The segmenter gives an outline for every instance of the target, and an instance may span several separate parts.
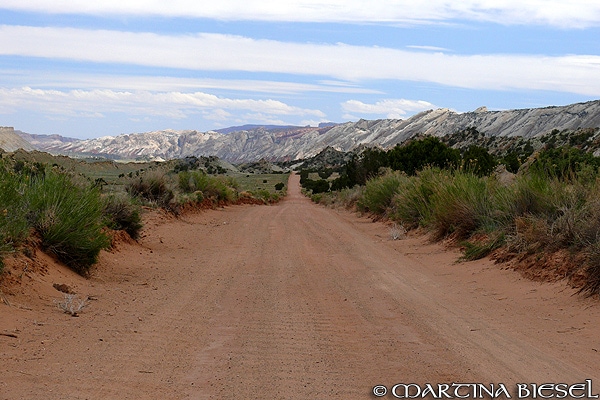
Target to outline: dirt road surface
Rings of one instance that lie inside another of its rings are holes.
[[[371,399],[374,385],[392,386],[398,383],[436,384],[458,382],[504,385],[512,391],[517,383],[575,383],[591,378],[596,392],[600,392],[600,308],[597,301],[577,296],[563,284],[541,284],[524,279],[517,273],[486,261],[456,263],[459,254],[418,236],[392,241],[387,226],[353,214],[316,206],[300,194],[297,175],[291,177],[288,198],[274,206],[236,206],[188,215],[179,219],[155,216],[149,220],[140,244],[122,244],[115,252],[105,253],[91,279],[85,280],[67,271],[49,267],[46,271],[31,273],[23,266],[22,286],[4,294],[7,304],[0,304],[0,399]],[[55,304],[63,301],[63,294],[51,287],[54,282],[68,284],[81,299],[89,299],[77,318],[62,313]]]

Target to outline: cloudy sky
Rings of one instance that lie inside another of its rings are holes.
[[[0,126],[11,126],[27,132],[86,138],[171,128],[205,130],[245,124],[277,124],[314,125],[326,121],[342,122],[356,119],[405,118],[427,109],[445,107],[464,113],[483,105],[495,110],[560,105],[600,99],[600,3],[596,0],[430,0],[426,1],[404,0],[223,0],[215,1],[179,0],[0,0]]]

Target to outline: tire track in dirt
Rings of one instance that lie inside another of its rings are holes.
[[[300,194],[297,176],[291,176],[288,197],[278,205],[230,207],[161,222],[150,221],[140,246],[125,246],[119,251],[104,255],[87,292],[98,298],[77,318],[66,317],[50,307],[18,312],[19,340],[13,347],[0,344],[5,363],[0,371],[0,398],[82,399],[87,398],[128,399],[279,399],[372,398],[371,389],[375,384],[476,382],[513,384],[524,382],[572,382],[598,378],[599,346],[596,331],[600,318],[597,302],[574,297],[561,285],[542,285],[521,279],[516,273],[499,269],[488,261],[454,264],[457,254],[417,237],[395,242],[386,237],[387,228],[366,219],[314,205]]]

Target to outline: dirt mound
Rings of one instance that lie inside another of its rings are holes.
[[[29,257],[22,254],[18,254],[4,258],[5,269],[0,278],[0,290],[4,294],[3,301],[13,307],[38,308],[44,308],[55,299],[62,297],[62,293],[69,293],[76,294],[80,292],[86,292],[90,285],[88,280],[74,272],[51,256],[38,249],[28,249]],[[2,324],[6,323],[5,317],[10,317],[10,313],[1,313],[0,318]]]
[[[526,253],[518,254],[505,247],[494,251],[491,255],[491,259],[500,264],[519,272],[525,277],[534,281],[545,282],[555,282],[564,281],[570,286],[575,289],[580,289],[587,283],[587,270],[584,256],[580,254],[573,254],[567,250],[563,249],[558,251],[551,252],[530,254]]]

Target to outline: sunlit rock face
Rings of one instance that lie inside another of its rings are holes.
[[[116,158],[130,159],[141,158],[156,158],[169,159],[190,156],[215,156],[233,163],[256,161],[262,159],[275,161],[290,160],[312,157],[327,147],[346,152],[364,146],[392,147],[417,135],[445,136],[467,128],[475,128],[486,136],[521,137],[530,138],[544,135],[554,130],[574,130],[580,128],[594,128],[600,126],[600,100],[566,106],[502,111],[488,111],[486,107],[481,107],[472,112],[459,113],[446,109],[429,110],[405,119],[360,120],[331,126],[315,127],[255,127],[229,132],[201,132],[193,130],[176,131],[166,130],[84,140],[61,141],[56,138],[46,141],[38,139],[35,148],[57,154],[107,155]]]

